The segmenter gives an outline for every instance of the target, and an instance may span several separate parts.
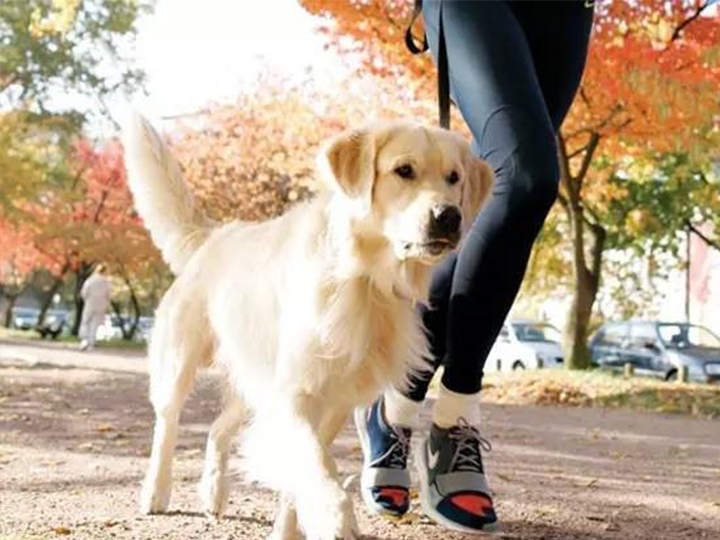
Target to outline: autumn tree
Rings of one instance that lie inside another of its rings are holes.
[[[121,90],[136,90],[143,80],[143,74],[132,62],[126,53],[129,41],[137,31],[136,23],[140,15],[149,11],[154,2],[132,0],[5,0],[0,5],[0,106],[4,109],[26,109],[37,114],[67,114],[78,119],[91,108],[103,109],[103,99]],[[67,109],[63,103],[53,97],[59,95],[83,96],[88,99],[86,110]]]
[[[574,277],[572,300],[565,336],[567,366],[581,369],[590,363],[586,343],[589,321],[601,281],[603,254],[609,245],[608,232],[638,214],[623,215],[613,203],[629,195],[629,184],[643,179],[621,173],[631,160],[656,161],[668,153],[684,152],[699,171],[705,169],[716,151],[720,127],[720,27],[717,15],[709,16],[710,0],[667,2],[660,0],[642,0],[638,2],[597,2],[596,22],[586,70],[579,94],[558,137],[561,184],[560,202],[565,225],[570,241],[570,259]],[[435,71],[427,54],[422,58],[411,56],[405,49],[403,37],[411,2],[302,0],[309,12],[324,17],[321,27],[338,51],[362,56],[364,69],[392,77],[413,78],[418,95],[425,97],[432,91]],[[713,203],[702,199],[699,204]]]
[[[146,265],[162,267],[162,262],[133,208],[132,199],[127,186],[121,145],[114,140],[98,148],[86,140],[78,140],[74,148],[63,179],[56,182],[49,182],[36,192],[34,200],[26,200],[21,209],[23,213],[22,223],[31,233],[28,240],[36,252],[43,254],[43,260],[37,263],[45,267],[55,266],[55,285],[60,286],[69,273],[73,274],[75,313],[76,317],[72,332],[77,335],[82,314],[83,302],[79,292],[97,263],[102,262],[132,289],[135,270]],[[134,314],[136,321],[140,314],[137,309]]]
[[[0,296],[5,300],[5,310],[2,316],[3,325],[10,328],[12,321],[12,311],[18,298],[27,290],[31,283],[31,276],[38,267],[47,262],[42,260],[42,255],[34,248],[30,231],[19,224],[10,222],[0,218]]]
[[[72,144],[89,112],[106,112],[105,99],[127,90],[135,91],[142,86],[143,74],[134,64],[127,45],[136,33],[137,18],[151,8],[153,2],[141,0],[4,0],[0,5],[0,186],[0,210],[5,218],[25,202],[36,200],[36,190],[45,189],[62,175],[64,163],[72,149]],[[98,122],[102,114],[92,114]]]

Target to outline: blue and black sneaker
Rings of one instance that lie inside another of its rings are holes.
[[[398,516],[405,514],[409,508],[409,498],[410,476],[407,467],[412,430],[404,427],[394,427],[388,424],[384,416],[384,403],[382,398],[366,409],[358,408],[355,412],[355,422],[359,435],[364,456],[364,464],[361,477],[361,489],[362,497],[368,509],[374,513]]]
[[[460,419],[458,425],[445,429],[433,425],[429,435],[420,448],[418,459],[418,465],[420,480],[420,500],[424,513],[438,523],[452,530],[468,533],[476,533],[494,531],[497,527],[497,519],[483,469],[481,450],[489,451],[491,447],[489,442],[481,437],[477,429],[467,423],[464,419]]]

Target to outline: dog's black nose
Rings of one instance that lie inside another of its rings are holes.
[[[430,236],[437,238],[450,238],[455,236],[459,233],[462,216],[459,208],[451,205],[441,206],[432,209],[430,215]]]

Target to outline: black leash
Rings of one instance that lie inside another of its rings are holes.
[[[438,91],[439,122],[441,127],[446,129],[450,129],[450,88],[446,46],[442,18],[442,6],[440,6],[439,27],[439,41],[437,65],[438,73],[437,85]],[[415,37],[412,32],[412,26],[422,12],[422,0],[415,0],[412,15],[405,34],[405,43],[409,50],[414,54],[419,54],[428,50],[427,36],[425,34],[419,47],[417,44]]]

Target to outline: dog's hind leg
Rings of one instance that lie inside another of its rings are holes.
[[[229,453],[233,439],[246,417],[246,409],[244,401],[240,396],[234,394],[228,400],[226,405],[219,417],[213,423],[208,438],[204,470],[199,489],[205,512],[216,517],[221,517],[227,503],[229,488],[229,482],[227,474],[227,468]]]
[[[188,326],[181,321],[170,319],[167,315],[169,302],[158,310],[158,321],[153,332],[149,353],[150,377],[150,398],[156,417],[150,461],[141,494],[141,510],[146,513],[161,513],[167,510],[172,486],[172,461],[177,438],[179,418],[182,405],[191,391],[197,370],[200,364],[207,361],[210,355],[207,338],[203,333],[206,329],[205,325],[195,324],[193,331],[187,331]]]

